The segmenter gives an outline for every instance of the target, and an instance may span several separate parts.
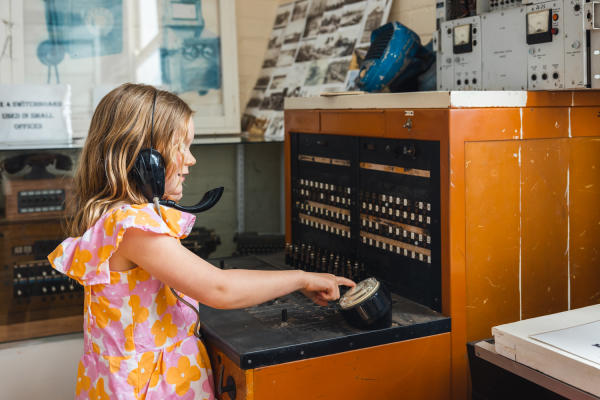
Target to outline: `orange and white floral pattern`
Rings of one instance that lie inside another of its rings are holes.
[[[161,206],[162,219],[156,212],[151,204],[123,206],[110,211],[102,217],[80,237],[66,239],[48,257],[53,267],[84,285],[85,294],[84,309],[84,353],[79,364],[75,391],[76,399],[121,399],[125,400],[152,399],[214,399],[209,358],[203,345],[193,334],[196,314],[177,300],[168,287],[139,267],[123,272],[109,271],[109,259],[118,247],[127,229],[134,228],[178,238],[188,235],[194,223],[195,216]],[[194,300],[186,298],[192,305]]]

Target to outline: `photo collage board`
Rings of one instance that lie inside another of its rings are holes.
[[[279,6],[260,73],[242,118],[242,131],[272,139],[282,139],[284,134],[283,119],[283,106],[285,97],[302,97],[317,96],[325,92],[338,92],[355,90],[354,81],[358,72],[356,64],[356,56],[364,55],[369,48],[371,32],[387,22],[393,0],[297,0]]]

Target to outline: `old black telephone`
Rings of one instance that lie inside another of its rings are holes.
[[[68,207],[71,202],[72,194],[72,178],[67,175],[62,175],[56,172],[60,170],[65,171],[71,170],[72,164],[71,158],[62,154],[47,152],[38,152],[36,153],[26,153],[6,158],[0,162],[0,171],[4,172],[2,183],[2,190],[5,202],[5,216],[7,220],[17,220],[41,218],[61,218],[69,212]],[[47,169],[52,166],[55,171]]]
[[[72,168],[72,162],[71,158],[65,155],[57,153],[26,153],[11,157],[2,161],[0,165],[1,169],[12,175],[18,173],[28,166],[32,169],[19,179],[31,180],[38,179],[51,179],[57,177],[47,170],[48,165],[54,165],[54,169],[67,171]]]

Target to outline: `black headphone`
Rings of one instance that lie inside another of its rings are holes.
[[[206,192],[202,198],[196,205],[187,207],[182,206],[171,200],[161,200],[164,194],[165,188],[165,164],[162,155],[157,150],[153,149],[153,137],[154,115],[157,95],[158,91],[154,91],[151,119],[150,144],[150,148],[142,149],[136,158],[132,172],[133,178],[137,186],[149,202],[153,202],[179,210],[190,213],[199,213],[207,210],[213,207],[220,199],[224,190],[222,186]]]

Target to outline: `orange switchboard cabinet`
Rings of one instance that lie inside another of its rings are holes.
[[[427,342],[414,342],[415,354],[398,355],[393,379],[380,385],[401,394],[420,382],[398,372],[415,365],[430,364],[448,371],[429,377],[428,385],[436,394],[448,390],[446,398],[467,399],[469,383],[466,342],[491,337],[491,326],[593,304],[600,302],[598,257],[600,246],[600,92],[437,92],[347,95],[302,99],[286,99],[285,122],[286,186],[286,239],[292,257],[301,268],[315,268],[311,256],[316,251],[340,254],[363,273],[377,275],[398,294],[451,318],[450,338],[429,355]],[[339,190],[351,186],[347,206],[336,201]],[[450,359],[448,365],[439,365],[439,357]],[[357,270],[340,268],[336,271],[347,274]]]

